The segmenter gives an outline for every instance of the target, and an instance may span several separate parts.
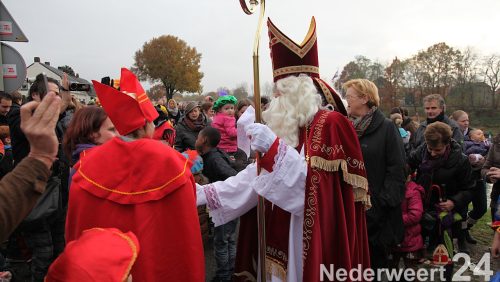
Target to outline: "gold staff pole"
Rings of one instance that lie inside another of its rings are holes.
[[[254,85],[254,94],[255,116],[256,122],[261,123],[261,112],[260,91],[259,68],[259,48],[260,38],[265,12],[265,0],[260,0],[260,13],[257,30],[255,35],[253,53],[253,63]],[[260,272],[260,281],[262,282],[266,281],[266,262],[265,257],[266,259],[265,211],[264,198],[260,196],[258,198],[258,236],[259,250]],[[246,0],[239,0],[241,6],[244,12],[249,15],[253,14],[259,4],[259,0],[249,0],[248,6]],[[261,170],[260,163],[260,154],[257,154],[257,174],[260,174]]]

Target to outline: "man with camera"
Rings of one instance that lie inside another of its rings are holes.
[[[68,190],[69,167],[60,145],[59,144],[57,158],[52,167],[52,173],[47,184],[46,189],[54,193],[53,196],[59,200],[56,208],[52,205],[50,214],[41,204],[36,206],[21,225],[20,225],[11,239],[18,236],[22,236],[26,242],[28,247],[32,253],[31,270],[32,281],[42,281],[47,271],[50,264],[63,250],[65,245],[64,232]],[[34,101],[41,102],[47,93],[54,92],[61,97],[60,115],[55,129],[57,138],[61,144],[64,132],[60,122],[68,105],[71,98],[68,90],[69,86],[67,75],[64,75],[61,87],[58,81],[43,74],[39,74],[31,86],[29,92],[28,101]],[[19,108],[15,108],[8,114],[8,121],[10,129],[14,162],[14,166],[18,165],[30,152],[30,145],[21,127],[21,120]],[[8,256],[14,256],[18,248],[14,241],[9,243],[9,249]]]

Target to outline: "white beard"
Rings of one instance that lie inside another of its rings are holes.
[[[305,75],[299,76],[291,76],[278,80],[276,84],[278,94],[271,101],[267,110],[262,113],[262,117],[264,121],[278,137],[282,139],[288,146],[297,147],[299,143],[299,128],[311,122],[321,106],[321,97],[318,93],[311,78]]]

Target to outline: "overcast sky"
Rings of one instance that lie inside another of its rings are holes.
[[[133,1],[129,0],[88,0],[84,1],[64,0],[2,0],[29,40],[28,44],[7,42],[20,52],[29,66],[35,56],[41,57],[42,62],[49,61],[52,66],[70,65],[82,78],[99,80],[104,76],[118,77],[120,68],[132,66],[134,53],[153,37],[169,34],[179,37],[202,53],[201,70],[205,73],[202,82],[204,92],[213,91],[222,86],[232,89],[245,81],[249,86],[253,83],[252,60],[252,46],[258,18],[257,14],[250,16],[243,13],[237,0],[154,0]],[[483,54],[500,53],[500,0],[418,0],[371,0],[329,1],[267,0],[266,13],[281,30],[296,42],[301,42],[308,30],[311,16],[316,16],[317,25],[320,71],[322,77],[329,78],[358,54],[385,63],[394,57],[405,58],[438,42],[445,42],[452,47],[463,48],[470,46]],[[267,27],[264,26],[261,37],[260,59],[261,69],[261,83],[273,80],[268,46]]]

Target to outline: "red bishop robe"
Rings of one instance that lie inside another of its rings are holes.
[[[140,139],[128,143],[117,136],[103,145],[81,153],[80,161],[75,166],[76,173],[73,177],[70,189],[69,203],[66,227],[66,238],[68,242],[77,239],[84,230],[97,227],[104,228],[116,228],[124,232],[132,231],[137,237],[141,247],[141,251],[132,269],[131,273],[134,281],[204,281],[205,268],[202,242],[196,206],[195,183],[187,163],[187,159],[170,147],[152,139]]]
[[[282,278],[281,281],[320,281],[320,264],[324,265],[328,272],[332,265],[335,270],[342,268],[348,271],[359,266],[362,270],[370,267],[370,259],[365,214],[365,209],[370,206],[365,168],[358,139],[350,122],[338,112],[318,111],[309,128],[302,128],[299,149],[304,145],[305,153],[308,157],[303,216],[302,245],[302,277],[289,277],[293,274],[286,270],[287,260],[298,259],[289,256],[289,244],[290,213],[266,200],[266,266],[267,272]],[[235,281],[243,281],[251,276],[256,277],[257,243],[256,213],[254,208],[241,218],[238,246]],[[261,164],[265,170],[272,172],[277,159],[279,140],[277,140],[263,158]]]

